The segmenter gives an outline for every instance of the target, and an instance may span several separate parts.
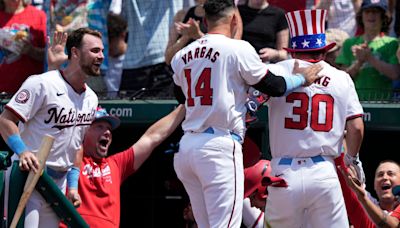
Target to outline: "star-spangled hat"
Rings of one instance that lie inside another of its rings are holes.
[[[289,12],[285,14],[289,27],[290,39],[289,48],[284,48],[289,52],[299,52],[312,51],[325,50],[327,51],[332,48],[337,44],[335,43],[326,44],[325,29],[325,21],[327,10],[317,9],[315,10],[301,10]]]

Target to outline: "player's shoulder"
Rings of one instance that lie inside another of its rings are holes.
[[[320,64],[324,67],[323,68],[321,72],[321,73],[329,75],[329,76],[344,80],[349,81],[347,80],[351,80],[351,79],[350,75],[346,72],[335,67],[324,61],[322,61],[318,64]]]
[[[347,92],[351,89],[354,89],[354,83],[351,77],[348,73],[333,66],[323,61],[319,63],[323,66],[323,67],[322,71],[318,74],[322,75],[323,80],[329,80],[331,85],[337,90],[345,92]]]
[[[37,74],[29,76],[26,80],[25,83],[29,84],[38,85],[48,85],[56,80],[56,72],[58,71],[49,71],[41,74]],[[53,78],[50,80],[48,79]]]
[[[248,41],[235,39],[229,39],[232,44],[233,45],[237,46],[233,49],[231,50],[255,50],[255,49]]]
[[[277,75],[286,75],[292,71],[294,63],[294,60],[292,59],[287,59],[289,60],[284,60],[276,63],[268,64],[267,66],[268,70],[269,70],[273,73]]]

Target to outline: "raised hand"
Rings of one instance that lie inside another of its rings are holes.
[[[179,22],[175,23],[175,28],[178,34],[185,36],[191,39],[197,39],[203,36],[204,35],[201,31],[200,28],[199,21],[193,20],[195,19],[190,18],[187,23]]]
[[[302,74],[306,81],[304,85],[304,86],[308,86],[312,84],[316,80],[322,77],[322,75],[318,75],[318,73],[324,68],[319,64],[314,64],[308,67],[299,67],[299,64],[297,60],[295,60],[293,70],[293,74]]]
[[[47,54],[48,66],[49,70],[59,69],[63,63],[67,61],[68,57],[64,52],[66,44],[67,38],[67,33],[63,32],[55,31],[54,33],[52,42],[50,42],[50,38],[48,36],[48,49]]]
[[[189,26],[186,30],[186,32],[190,38],[195,39],[197,39],[203,36],[204,34],[201,32],[200,27],[200,22],[191,18],[189,18],[188,22]]]
[[[353,167],[350,166],[349,168],[339,166],[336,168],[338,168],[344,177],[345,180],[348,186],[354,191],[358,198],[362,198],[365,197],[366,193],[364,188],[363,185],[360,180],[358,180],[356,172]]]

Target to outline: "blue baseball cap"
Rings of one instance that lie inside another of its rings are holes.
[[[114,130],[119,127],[120,123],[120,119],[119,118],[108,114],[106,110],[107,109],[101,108],[103,107],[98,107],[96,111],[95,118],[93,122],[104,121],[108,122],[111,126],[112,130]]]
[[[386,0],[365,0],[362,2],[361,9],[375,8],[379,8],[385,11],[389,10],[388,9],[388,1]]]

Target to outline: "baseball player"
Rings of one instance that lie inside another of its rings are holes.
[[[271,175],[285,179],[289,187],[285,188],[268,187],[269,197],[267,198],[266,219],[272,227],[294,228],[299,227],[302,222],[305,226],[318,227],[348,227],[348,220],[341,190],[334,163],[334,158],[340,155],[342,146],[344,130],[348,130],[346,138],[348,152],[355,160],[360,148],[363,136],[363,110],[354,87],[353,81],[348,74],[335,68],[323,61],[327,51],[336,44],[326,44],[324,30],[326,10],[303,10],[286,13],[286,18],[289,24],[291,38],[289,51],[294,59],[283,61],[268,68],[276,74],[283,75],[290,73],[296,58],[302,66],[309,66],[318,63],[323,66],[323,70],[319,73],[322,77],[308,87],[302,87],[295,90],[282,97],[272,98],[267,102],[269,109],[269,125],[270,143],[272,158],[271,163],[272,171]]]
[[[103,46],[100,33],[86,28],[82,28],[72,32],[68,37],[66,44],[69,61],[68,66],[62,71],[57,70],[37,75],[30,76],[8,103],[0,117],[0,132],[4,140],[15,154],[14,158],[19,160],[19,169],[36,171],[38,164],[35,154],[38,150],[43,136],[48,134],[56,138],[46,161],[47,171],[61,190],[65,191],[68,179],[69,196],[76,206],[80,205],[80,200],[77,191],[79,168],[73,166],[76,154],[80,148],[86,128],[90,125],[94,117],[98,101],[96,94],[84,82],[90,76],[100,76],[100,66],[104,58],[103,51]],[[38,192],[34,191],[26,206],[25,215],[25,227],[58,227],[59,220],[51,208],[43,199]],[[54,45],[65,40],[61,39],[55,41]]]
[[[241,148],[242,139],[245,133],[245,121],[247,92],[250,85],[261,91],[273,96],[281,96],[287,91],[306,83],[310,83],[315,80],[320,69],[318,64],[308,68],[300,68],[296,66],[288,75],[295,73],[300,73],[304,75],[294,75],[287,81],[282,77],[273,75],[261,61],[253,47],[246,41],[232,39],[237,27],[237,19],[235,15],[236,5],[230,0],[208,0],[204,5],[205,17],[208,27],[208,34],[190,44],[178,52],[173,58],[171,64],[174,71],[173,79],[176,85],[177,97],[180,103],[185,103],[186,115],[182,126],[185,133],[180,142],[179,152],[174,155],[174,167],[178,177],[182,182],[189,196],[197,223],[201,227],[239,227],[241,223],[243,199],[243,164]]]

